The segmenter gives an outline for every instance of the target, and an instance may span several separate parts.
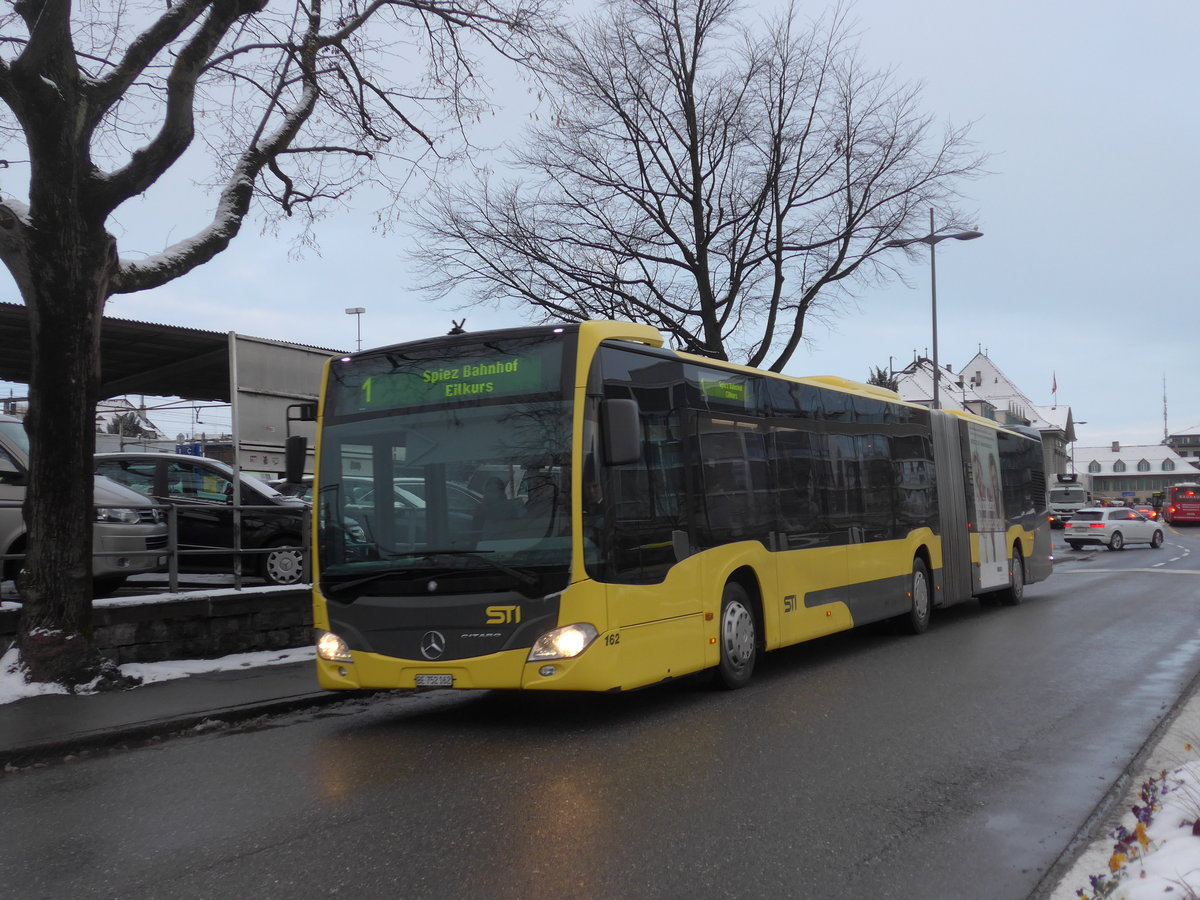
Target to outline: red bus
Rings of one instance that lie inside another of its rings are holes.
[[[1182,483],[1166,488],[1163,513],[1166,523],[1173,524],[1187,522],[1200,522],[1200,483]]]

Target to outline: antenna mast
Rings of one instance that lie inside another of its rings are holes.
[[[1164,425],[1163,440],[1163,444],[1167,444],[1169,436],[1168,428],[1167,407],[1167,397],[1165,371],[1163,374],[1163,421]]]

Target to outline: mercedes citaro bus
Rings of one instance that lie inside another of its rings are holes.
[[[933,610],[978,596],[984,602],[1020,603],[1025,585],[1047,577],[1052,559],[1041,445],[1037,433],[959,412],[928,410],[881,388],[833,378],[790,377],[668,350],[652,327],[592,320],[578,324],[456,334],[368,350],[328,361],[319,405],[314,500],[314,607],[320,684],[329,689],[428,687],[608,691],[638,688],[704,670],[728,688],[746,684],[761,653],[871,622],[893,618],[915,634],[926,630]]]

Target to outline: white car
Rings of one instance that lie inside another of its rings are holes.
[[[1155,549],[1161,548],[1164,540],[1164,532],[1159,523],[1150,519],[1130,507],[1098,507],[1077,510],[1065,528],[1067,544],[1076,551],[1089,544],[1104,545],[1111,550],[1121,550],[1129,543],[1144,543]]]

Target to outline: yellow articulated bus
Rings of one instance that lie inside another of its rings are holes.
[[[638,688],[707,669],[730,689],[746,684],[761,653],[874,621],[896,619],[916,634],[926,630],[933,609],[969,599],[1019,604],[1025,585],[1046,578],[1052,566],[1041,446],[1037,433],[965,414],[927,410],[881,388],[830,378],[793,378],[671,351],[651,326],[598,321],[452,335],[355,353],[329,362],[319,408],[314,499],[314,607],[320,684],[326,688],[466,688],[610,691]]]

